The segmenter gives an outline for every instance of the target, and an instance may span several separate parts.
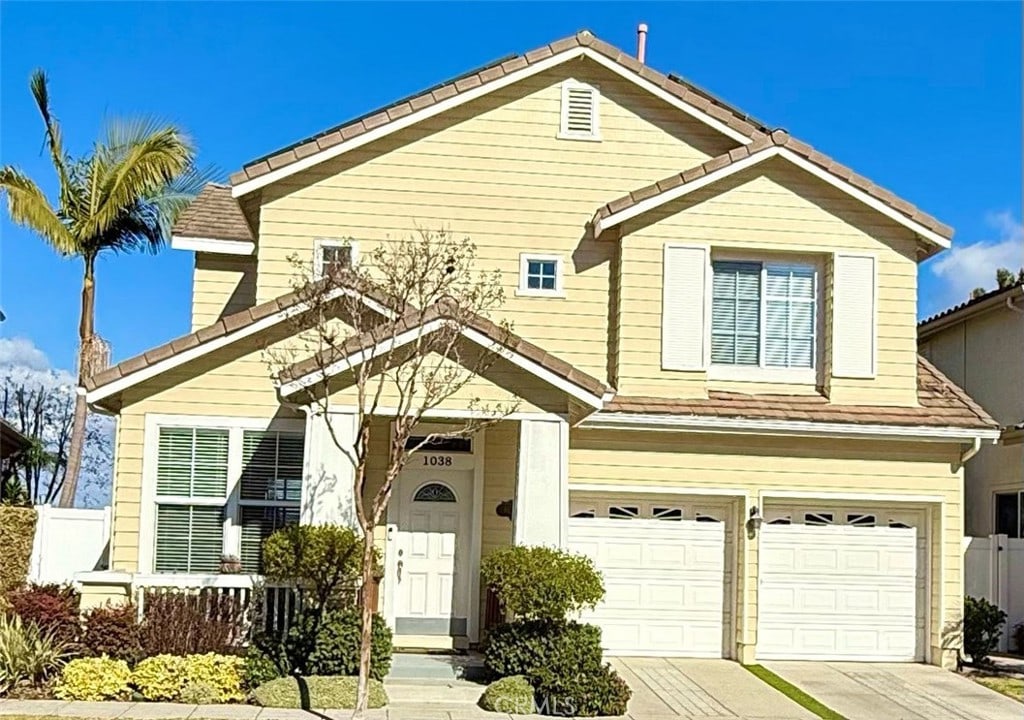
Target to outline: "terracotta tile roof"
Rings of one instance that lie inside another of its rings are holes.
[[[209,183],[200,192],[175,223],[172,232],[174,236],[254,242],[254,237],[250,226],[236,199],[232,197],[230,186],[213,183]]]
[[[586,29],[520,55],[514,55],[472,71],[360,117],[329,129],[252,161],[231,176],[231,183],[235,185],[258,177],[320,151],[349,140],[375,128],[459,94],[497,80],[511,73],[563,52],[579,47],[588,47],[723,123],[744,136],[754,137],[769,130],[749,116],[704,90],[678,76],[663,74],[641,63],[633,56],[597,38]]]
[[[951,239],[954,229],[946,225],[890,192],[821,153],[809,145],[792,137],[784,130],[775,130],[768,134],[757,137],[752,143],[738,147],[694,167],[668,177],[616,199],[598,208],[593,217],[595,223],[613,214],[627,209],[642,201],[659,195],[674,188],[682,186],[746,158],[774,147],[783,147],[856,187],[900,213],[946,239]]]
[[[755,419],[772,419],[817,422],[996,429],[998,425],[983,409],[925,359],[918,357],[918,387],[919,407],[858,406],[832,404],[822,395],[751,395],[733,392],[711,391],[707,399],[678,400],[644,397],[617,396],[606,405],[605,412],[665,414]]]
[[[976,307],[981,304],[991,300],[1016,293],[1024,296],[1024,282],[1019,280],[1007,286],[995,289],[935,314],[919,322],[918,328],[925,331],[927,326],[936,321],[944,319],[952,319],[952,316]]]
[[[286,382],[306,376],[356,353],[373,347],[382,341],[405,331],[414,329],[438,319],[455,319],[460,326],[475,329],[492,341],[538,364],[563,379],[600,398],[611,389],[606,384],[488,319],[474,313],[469,313],[450,302],[442,301],[422,311],[416,309],[412,310],[399,320],[394,330],[388,330],[387,337],[383,338],[372,330],[350,338],[341,346],[330,351],[318,354],[296,363],[279,375],[279,381]]]

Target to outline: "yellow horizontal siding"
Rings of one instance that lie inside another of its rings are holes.
[[[621,393],[678,396],[682,387],[690,397],[705,394],[704,374],[663,371],[660,366],[662,269],[664,244],[672,242],[709,245],[713,251],[755,255],[768,252],[812,255],[820,259],[823,275],[825,321],[824,350],[831,351],[828,324],[831,311],[831,256],[838,251],[872,253],[878,257],[878,371],[875,379],[829,381],[824,373],[819,374],[833,402],[857,404],[916,405],[916,241],[909,232],[832,187],[777,158],[709,186],[626,223],[622,231],[623,275],[620,303],[622,338],[618,357]],[[750,382],[746,383],[709,383],[709,387],[758,393],[780,392],[779,384]],[[795,385],[787,392],[800,392]],[[826,358],[825,370],[832,365]]]
[[[256,258],[243,256],[227,256],[196,252],[194,261],[192,307],[192,331],[210,325],[222,317],[245,309],[255,304],[256,288]]]

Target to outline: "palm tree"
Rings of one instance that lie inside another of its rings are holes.
[[[59,183],[57,204],[53,206],[34,181],[13,166],[0,167],[0,190],[6,192],[11,220],[36,232],[60,255],[80,257],[83,264],[78,359],[78,383],[103,368],[99,350],[103,344],[94,331],[95,265],[100,254],[142,250],[156,252],[169,239],[173,223],[202,187],[210,173],[195,168],[195,150],[190,139],[177,128],[150,120],[109,122],[102,137],[85,157],[73,158],[64,151],[60,126],[50,110],[47,77],[40,69],[31,75],[30,88],[45,126],[45,142]],[[59,505],[69,508],[74,502],[84,442],[87,408],[84,395],[77,395],[66,472]]]

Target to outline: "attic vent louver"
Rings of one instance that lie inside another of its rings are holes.
[[[599,91],[595,86],[575,81],[568,80],[563,83],[562,90],[561,121],[559,137],[569,139],[599,140]]]

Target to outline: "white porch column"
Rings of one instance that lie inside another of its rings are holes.
[[[328,416],[311,408],[307,413],[305,432],[305,446],[304,475],[300,511],[300,522],[304,524],[338,524],[356,528],[358,524],[354,496],[354,467],[332,438],[331,429],[343,447],[351,448],[355,440],[357,429],[357,417],[355,413],[341,413],[331,412]]]
[[[520,427],[516,487],[513,522],[515,544],[565,546],[568,514],[568,450],[569,440],[568,423],[564,420],[520,420]]]

